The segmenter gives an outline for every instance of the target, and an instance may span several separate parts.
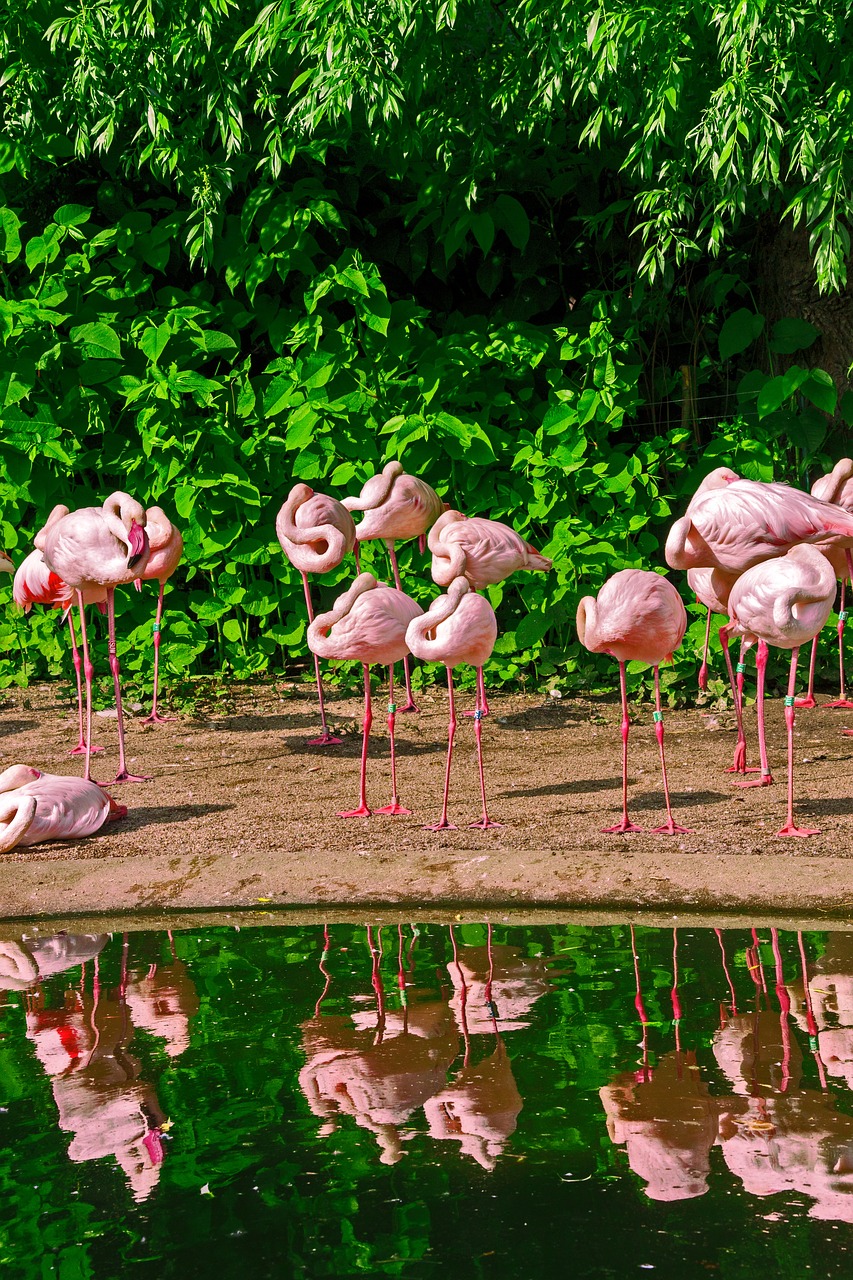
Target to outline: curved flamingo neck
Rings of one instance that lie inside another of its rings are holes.
[[[36,817],[37,800],[35,796],[11,796],[0,804],[0,852],[6,852],[14,848],[28,831]]]

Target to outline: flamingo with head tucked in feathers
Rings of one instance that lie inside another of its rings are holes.
[[[336,499],[328,495],[316,493],[306,484],[300,482],[291,490],[276,519],[276,533],[285,556],[301,574],[308,615],[309,629],[315,620],[307,573],[325,573],[337,568],[350,551],[354,551],[358,570],[358,559],[355,524],[348,510]],[[322,730],[320,736],[309,740],[308,745],[339,745],[342,740],[328,732],[318,654],[314,652],[314,663]]]
[[[407,653],[406,628],[422,612],[419,605],[406,594],[377,581],[371,573],[361,573],[347,591],[336,600],[332,610],[316,617],[308,628],[308,643],[313,653],[325,658],[359,660],[363,667],[365,695],[359,805],[354,810],[338,812],[341,817],[370,817],[372,812],[383,814],[410,814],[399,802],[396,781],[394,680],[393,665]],[[366,767],[370,729],[372,721],[369,669],[371,663],[380,663],[389,667],[388,729],[390,737],[392,796],[390,804],[373,812],[368,806],[366,798]]]
[[[96,783],[79,778],[47,774],[25,765],[12,765],[0,774],[0,854],[19,846],[31,846],[40,842],[61,839],[78,839],[97,832],[106,822],[126,816],[127,808],[118,804]]]
[[[143,723],[165,723],[175,717],[162,717],[158,711],[159,654],[161,638],[162,615],[165,583],[175,571],[181,559],[183,551],[183,537],[159,506],[146,509],[146,529],[150,545],[150,555],[146,566],[133,581],[137,590],[141,590],[142,581],[159,581],[159,591],[155,621],[153,627],[154,664],[152,709],[150,714],[144,718]]]
[[[359,543],[380,538],[386,543],[397,590],[403,591],[394,542],[417,538],[423,552],[425,535],[447,506],[426,482],[405,472],[400,461],[393,460],[365,483],[360,495],[342,500],[348,511],[365,513],[355,532]],[[404,662],[407,700],[400,712],[417,712],[417,707],[413,698],[408,658]]]
[[[44,531],[43,553],[46,565],[76,592],[80,614],[87,699],[86,754],[85,779],[90,779],[93,668],[89,654],[84,611],[84,593],[101,587],[106,589],[109,642],[109,659],[115,688],[119,744],[119,766],[115,782],[147,780],[129,773],[126,766],[120,683],[120,667],[116,646],[114,592],[117,585],[130,583],[145,570],[150,554],[145,511],[140,503],[122,491],[116,491],[99,507],[84,508],[49,522]]]
[[[849,512],[853,512],[853,459],[842,457],[829,474],[819,477],[812,486],[811,493],[816,498],[839,505]],[[853,706],[853,702],[847,697],[843,653],[843,638],[847,616],[845,605],[847,566],[845,553],[840,550],[827,553],[841,583],[841,596],[837,628],[839,655],[840,690],[838,699],[825,703],[824,707],[849,709]],[[796,707],[811,708],[817,705],[814,695],[814,678],[818,639],[815,635],[811,650],[807,694],[795,702]]]

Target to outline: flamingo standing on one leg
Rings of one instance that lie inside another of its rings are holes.
[[[30,846],[40,842],[58,839],[78,839],[97,832],[105,823],[126,816],[127,808],[118,804],[95,783],[78,778],[47,774],[25,765],[12,765],[0,774],[0,854],[19,846]]]
[[[733,586],[729,599],[730,621],[729,630],[758,642],[758,704],[759,726],[763,730],[764,683],[768,644],[791,650],[791,665],[785,711],[788,741],[788,806],[787,821],[777,834],[788,836],[807,836],[819,832],[796,826],[793,812],[793,760],[794,694],[797,659],[800,645],[817,634],[827,621],[835,599],[836,585],[835,573],[825,556],[815,547],[800,545],[790,549],[784,557],[766,561],[754,566],[743,574]],[[762,770],[768,771],[763,731],[761,732]]]
[[[656,708],[654,715],[656,735],[659,746],[664,792],[668,818],[666,824],[652,830],[656,833],[675,834],[689,831],[674,822],[670,801],[664,751],[664,731],[659,679],[659,664],[671,658],[673,651],[680,645],[687,627],[687,616],[679,594],[667,579],[654,572],[628,569],[618,572],[605,582],[596,598],[586,597],[580,601],[577,612],[577,626],[580,642],[592,652],[607,653],[619,662],[622,709],[622,817],[619,823],[603,830],[607,833],[624,833],[642,830],[629,820],[627,804],[627,754],[629,727],[625,665],[629,660],[653,664]]]
[[[553,562],[542,555],[506,524],[483,517],[467,517],[457,510],[447,510],[434,524],[428,535],[428,545],[432,555],[431,575],[438,586],[447,587],[459,576],[464,576],[476,592],[503,581],[512,574],[521,570],[550,571]],[[479,708],[483,716],[489,714],[482,667],[477,668]]]
[[[447,506],[424,480],[405,473],[400,462],[395,460],[386,464],[382,471],[366,482],[359,496],[344,499],[343,504],[348,511],[366,513],[357,527],[356,535],[359,542],[376,539],[385,540],[397,590],[403,590],[395,549],[395,542],[417,537],[423,552],[425,535]],[[413,698],[408,656],[404,660],[407,701],[400,713],[418,711]]]
[[[839,505],[849,512],[853,512],[853,459],[843,457],[828,474],[817,479],[812,486],[811,493],[816,498]],[[847,697],[843,653],[843,637],[847,615],[845,608],[845,600],[847,569],[846,555],[840,558],[831,554],[830,558],[841,582],[841,597],[837,628],[839,653],[840,690],[838,699],[824,704],[828,708],[852,708],[853,704]],[[812,643],[809,667],[808,688],[806,695],[795,702],[795,707],[812,708],[817,705],[814,695],[814,678],[818,640],[816,635]]]
[[[109,659],[115,687],[119,744],[119,766],[115,782],[148,780],[128,773],[126,766],[120,683],[120,666],[116,649],[114,592],[117,585],[130,583],[146,568],[150,552],[146,529],[146,512],[140,503],[122,491],[117,491],[106,499],[102,507],[83,508],[60,518],[46,527],[43,551],[45,563],[76,592],[80,614],[87,699],[86,752],[85,779],[90,780],[93,669],[89,653],[85,623],[84,592],[106,587],[109,638]]]
[[[337,568],[349,551],[355,551],[357,570],[356,528],[351,515],[339,501],[328,495],[316,493],[306,484],[301,483],[294,486],[276,518],[276,533],[285,556],[301,574],[307,608],[309,627],[315,620],[308,579],[308,572],[325,573]],[[343,740],[328,733],[318,655],[314,652],[314,662],[322,729],[321,736],[309,740],[308,745],[338,745]]]
[[[316,617],[308,628],[308,645],[315,654],[328,658],[359,660],[363,666],[365,697],[360,783],[360,800],[357,809],[338,812],[341,817],[369,817],[372,812],[383,814],[408,814],[412,812],[400,805],[397,794],[395,744],[395,707],[393,695],[393,665],[407,653],[406,630],[411,621],[422,613],[420,606],[403,592],[379,583],[371,573],[361,573],[347,591],[337,599],[331,611]],[[392,795],[390,804],[374,812],[367,806],[365,785],[367,755],[372,714],[369,673],[369,664],[378,662],[389,667],[389,687],[388,726],[390,738]]]
[[[153,627],[154,664],[152,709],[150,714],[144,718],[143,723],[165,723],[175,717],[162,717],[158,712],[159,653],[161,638],[161,624],[165,583],[175,571],[183,553],[183,537],[159,506],[146,509],[146,529],[150,545],[150,555],[145,570],[134,579],[135,588],[140,591],[142,581],[159,580],[159,591],[156,615]]]
[[[449,823],[447,813],[450,772],[456,724],[452,668],[464,661],[480,670],[491,655],[497,636],[497,619],[488,600],[473,591],[466,577],[460,575],[449,586],[447,592],[432,602],[428,611],[410,623],[406,635],[406,643],[416,656],[424,660],[443,662],[447,671],[449,710],[448,746],[442,814],[438,822],[426,828],[435,831],[455,828]],[[502,825],[491,821],[487,811],[481,738],[483,710],[480,689],[478,684],[477,707],[474,713],[479,773],[483,811],[480,819],[468,825],[475,828],[484,829]]]

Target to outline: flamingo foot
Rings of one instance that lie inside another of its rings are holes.
[[[455,830],[459,829],[455,825],[446,820],[440,821],[435,824],[425,825],[423,829],[435,832],[443,830]]]
[[[816,700],[813,695],[807,695],[803,697],[795,699],[793,706],[798,709],[813,709],[818,705]]]
[[[162,716],[158,713],[152,712],[141,720],[140,723],[161,724],[178,721],[178,717],[168,716]]]
[[[853,730],[849,729],[843,729],[842,732],[842,736],[849,736],[853,737]]]
[[[678,834],[691,834],[691,830],[675,823],[671,820],[665,824],[652,829],[651,834],[667,834],[671,835]]]
[[[853,701],[846,698],[841,698],[821,704],[822,709],[853,709]]]
[[[338,811],[337,816],[346,818],[355,817],[368,817],[372,815],[372,811],[365,805],[361,805],[357,808],[350,811]]]
[[[759,777],[751,779],[737,779],[732,781],[731,785],[742,788],[762,787],[772,785],[774,780],[771,774],[765,774],[761,773]]]
[[[147,775],[134,775],[130,773],[125,769],[117,774],[112,783],[98,785],[113,785],[126,782],[142,782],[152,780],[151,776]]]
[[[412,699],[410,699],[402,706],[397,708],[397,714],[414,714],[419,713],[420,709]]]
[[[504,825],[489,819],[487,815],[485,815],[479,820],[468,824],[469,828],[474,829],[479,829],[483,830],[491,828],[498,828]]]
[[[619,834],[623,834],[631,832],[640,832],[644,829],[638,825],[632,823],[626,815],[619,823],[608,828],[601,829],[603,834],[609,834],[614,833]]]
[[[786,823],[776,834],[780,837],[786,836],[797,837],[808,837],[814,835],[820,834],[820,829],[811,829],[798,827],[795,823]]]
[[[109,803],[109,808],[107,816],[107,822],[115,821],[125,817],[128,811],[127,806],[119,804],[106,792]]]
[[[736,745],[734,753],[733,764],[725,771],[730,773],[734,772],[743,774],[751,772],[759,772],[759,766],[748,766],[746,763],[746,745],[745,741],[739,741]]]
[[[400,815],[407,816],[412,814],[412,811],[401,805],[396,799],[387,805],[372,812],[377,814],[394,815]]]
[[[325,746],[338,745],[342,743],[342,739],[326,732],[318,737],[308,740],[306,745],[313,746]]]
[[[74,748],[69,751],[69,755],[73,756],[86,755],[86,747],[84,743],[80,743]],[[91,754],[102,753],[104,749],[103,747],[96,745],[92,745],[91,750]]]

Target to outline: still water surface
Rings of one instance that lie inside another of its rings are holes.
[[[27,936],[0,944],[0,1262],[2,1275],[75,1280],[126,1275],[511,1277],[850,1275],[853,1264],[853,933],[561,926],[410,925],[383,928],[307,926],[102,935]]]

